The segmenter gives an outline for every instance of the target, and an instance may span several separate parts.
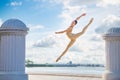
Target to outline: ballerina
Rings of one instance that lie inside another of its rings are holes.
[[[88,24],[84,27],[82,31],[76,34],[73,34],[72,32],[73,28],[77,23],[77,22],[81,17],[86,15],[86,13],[84,13],[78,17],[73,21],[72,22],[70,26],[65,30],[57,32],[54,33],[59,34],[66,32],[67,37],[71,40],[70,41],[66,48],[63,52],[56,60],[57,63],[61,58],[64,54],[65,56],[65,54],[68,50],[74,43],[78,37],[85,33],[90,24],[93,22],[93,18],[91,18]]]

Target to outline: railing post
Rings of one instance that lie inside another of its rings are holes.
[[[108,31],[103,37],[105,41],[106,53],[106,70],[103,76],[103,80],[120,80],[120,28],[112,28],[108,30]]]
[[[17,19],[10,19],[6,21],[1,25],[0,30],[0,80],[28,80],[28,77],[26,73],[25,75],[25,37],[27,33],[28,29],[25,24],[21,21]]]

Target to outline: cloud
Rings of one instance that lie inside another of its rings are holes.
[[[84,5],[82,4],[87,5],[92,5],[97,3],[101,1],[99,0],[71,0],[70,3],[70,4],[75,6],[76,5]]]
[[[98,61],[99,59],[101,64],[102,63],[104,62],[100,60],[103,60],[103,54],[104,52],[102,43],[100,37],[95,35],[96,36],[91,36],[85,35],[87,36],[80,37],[80,40],[77,40],[75,43],[62,58],[60,61],[60,62],[65,63],[72,61],[74,63],[80,63],[78,62],[86,63],[84,62],[89,63],[94,62],[98,63],[97,59]],[[36,39],[32,45],[32,50],[29,51],[29,52],[34,55],[30,57],[34,57],[34,61],[39,63],[54,62],[55,62],[55,60],[64,50],[68,44],[69,43],[69,39],[63,34],[59,34],[62,36],[56,35],[49,36],[47,33],[48,36],[43,36],[44,38],[42,39]],[[63,22],[60,26],[64,26],[68,25],[68,22],[72,20],[77,16],[84,12],[88,11],[87,9],[92,12],[90,8],[89,7],[89,5],[93,5],[97,4],[100,0],[94,0],[90,1],[86,0],[82,1],[84,0],[33,0],[37,2],[46,1],[50,1],[51,4],[62,4],[62,10],[60,14],[59,15],[60,19],[61,17]],[[35,30],[36,32],[36,30],[44,28],[44,25],[42,28],[40,24],[39,27],[34,27],[36,26],[30,27],[32,31]],[[40,32],[36,34],[42,35],[45,34]],[[95,14],[96,14],[97,10],[98,11],[100,10],[93,9],[96,11]],[[94,15],[94,12],[91,14]],[[101,55],[98,54],[102,53],[101,54]],[[38,35],[33,35],[36,36]],[[37,42],[35,41],[37,40]],[[102,50],[101,48],[102,46]]]
[[[12,1],[14,2],[10,2],[10,3],[6,5],[10,6],[14,6],[13,7],[17,6],[21,6],[22,4],[22,2]]]
[[[56,42],[53,36],[49,36],[45,38],[37,41],[37,42],[33,44],[33,47],[42,47],[47,48],[48,47],[52,47]]]
[[[75,45],[71,47],[70,50],[71,51],[79,52],[83,52],[83,50],[79,47],[81,46]]]
[[[97,4],[97,6],[104,7],[110,6],[111,5],[116,6],[120,6],[120,0],[113,0],[115,1],[111,0],[103,0]]]
[[[33,25],[29,24],[28,26],[30,29],[30,31],[35,31],[40,30],[44,28],[46,28],[42,25]]]
[[[98,42],[102,40],[101,36],[99,35],[93,35],[95,36],[91,36],[90,40],[93,41],[94,41]]]
[[[0,21],[0,26],[1,26],[3,22],[1,18]]]
[[[63,21],[61,25],[63,26],[68,25],[69,22],[73,20],[76,16],[76,15],[80,15],[81,13],[86,12],[87,8],[87,6],[85,5],[75,5],[71,4],[72,2],[72,0],[65,0],[61,2],[63,6],[61,13],[59,16],[59,17],[63,19]],[[74,0],[76,1],[78,0]]]
[[[83,13],[91,13],[94,9],[96,6],[94,6],[100,2],[100,0],[89,0],[91,1],[86,0],[82,1],[84,0],[64,0],[62,1],[61,2],[61,3],[63,6],[61,13],[59,16],[59,17],[63,19],[63,23],[60,25],[64,26],[68,25],[69,22],[73,20],[78,16]],[[93,13],[92,15],[94,15]],[[89,14],[88,16],[90,16]]]
[[[42,39],[41,39],[36,42],[34,40],[34,43],[29,51],[26,52],[30,53],[26,55],[28,55],[28,58],[33,59],[34,62],[35,60],[35,63],[54,63],[56,58],[62,53],[68,44],[69,43],[69,39],[68,38],[64,36],[64,34],[62,35],[49,35]],[[66,63],[70,61],[72,61],[74,63],[83,63],[87,61],[89,63],[93,62],[92,61],[97,63],[97,61],[96,54],[97,54],[101,53],[100,57],[99,54],[97,57],[102,59],[103,57],[104,50],[100,48],[103,48],[103,46],[100,41],[90,41],[91,37],[90,36],[86,38],[85,38],[86,36],[83,37],[80,37],[83,39],[78,39],[72,47],[71,45],[71,47],[67,52],[62,58],[60,61],[60,63]],[[96,61],[95,61],[92,59],[96,58]],[[89,55],[89,59],[88,57]],[[31,56],[32,55],[34,56]]]
[[[98,33],[103,33],[107,32],[107,30],[113,27],[120,27],[120,17],[113,15],[109,15],[104,19],[103,20],[103,21],[98,28],[95,29],[95,32]]]
[[[58,4],[62,3],[64,5],[65,4],[69,4],[71,6],[75,6],[78,5],[76,6],[80,5],[79,6],[83,5],[94,4],[98,2],[100,2],[100,0],[90,0],[92,1],[84,0],[85,1],[81,0],[47,0],[45,1],[49,1],[54,4],[56,3],[60,3]],[[40,0],[35,0],[38,1]],[[46,0],[42,0],[44,1]]]

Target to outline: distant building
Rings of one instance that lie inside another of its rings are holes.
[[[69,61],[68,64],[72,65],[72,61]]]

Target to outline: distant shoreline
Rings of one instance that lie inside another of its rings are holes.
[[[80,67],[78,66],[85,67],[104,67],[104,65],[102,64],[26,64],[26,67]]]

